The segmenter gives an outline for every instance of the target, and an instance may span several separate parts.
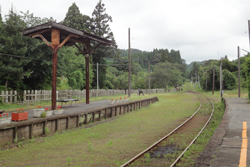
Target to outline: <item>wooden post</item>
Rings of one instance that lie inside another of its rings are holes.
[[[87,121],[88,117],[88,113],[85,113],[87,114],[83,114],[85,115],[85,119],[84,124],[87,124],[88,119]]]
[[[86,74],[85,73],[86,79],[86,104],[89,104],[89,54],[86,54],[85,57],[85,72]]]
[[[29,129],[29,138],[32,139],[33,135],[33,124],[30,124]]]
[[[101,111],[103,110],[100,110],[99,113],[99,121],[101,121]]]
[[[77,117],[76,127],[79,127],[80,117],[79,113]]]
[[[105,108],[105,119],[107,119],[107,108]]]
[[[69,129],[69,125],[70,117],[68,115],[67,119],[67,123],[66,128]]]
[[[238,45],[238,97],[240,97],[240,48]]]
[[[56,108],[56,87],[57,71],[57,55],[58,49],[52,49],[53,53],[53,57],[52,72],[52,108],[50,109],[55,110]],[[60,30],[54,29],[52,29],[51,34],[51,44],[53,48],[57,48],[59,46],[60,42]]]
[[[55,131],[55,132],[59,130],[59,119],[56,119],[56,123],[55,121],[56,125],[55,128],[56,126]]]
[[[47,121],[46,119],[43,124],[43,134],[46,135],[48,135],[46,133]]]
[[[95,112],[96,111],[92,112],[92,118],[93,118],[92,122],[95,122]]]
[[[14,131],[13,136],[13,143],[17,143],[18,141],[18,127],[16,125],[13,130]]]

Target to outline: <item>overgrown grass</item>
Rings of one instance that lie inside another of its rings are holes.
[[[190,90],[188,91],[194,91],[202,93],[206,95],[212,95],[212,91],[207,91],[207,94],[206,91],[201,89],[201,87],[199,87],[199,84],[191,84],[191,82],[186,82],[184,86],[183,87],[184,91]],[[224,97],[238,97],[238,87],[237,89],[231,90],[224,90],[223,98]],[[246,98],[248,97],[248,93],[247,89],[243,88],[241,88],[241,98]],[[217,97],[215,98],[220,99],[220,90],[215,90],[214,93],[213,97]]]
[[[175,127],[180,124],[185,117],[189,117],[197,108],[196,103],[199,101],[196,95],[188,94],[189,93],[175,92],[177,93],[157,94],[159,102],[152,104],[148,107],[145,107],[140,110],[126,114],[108,123],[99,125],[88,129],[82,128],[63,131],[63,133],[57,133],[51,137],[41,138],[36,142],[33,140],[27,144],[23,145],[20,145],[20,148],[11,149],[0,151],[1,156],[0,161],[1,165],[6,166],[34,166],[38,165],[43,166],[65,166],[70,164],[72,166],[120,166],[134,156],[171,131]],[[142,98],[137,96],[135,99]]]
[[[31,109],[36,108],[36,105],[40,106],[41,105],[43,107],[47,107],[51,106],[51,101],[42,101],[44,102],[29,103],[29,105],[27,104],[19,104],[11,103],[13,104],[7,103],[0,103],[0,108],[1,110],[5,110],[6,112],[10,111],[14,111],[18,108]],[[110,100],[112,99],[120,99],[121,96],[124,100],[125,95],[119,94],[121,95],[108,96],[96,97],[91,97],[90,100],[91,101]],[[130,98],[130,100],[139,100],[139,99],[152,97],[158,95],[156,94],[152,94],[150,95],[146,94],[143,96],[139,96],[135,94],[132,94]],[[82,103],[86,102],[86,99],[76,102],[78,103]],[[75,97],[76,99],[78,98],[76,97]],[[126,96],[127,98],[127,95]]]
[[[225,107],[223,103],[219,102],[215,103],[215,109],[214,114],[211,120],[206,128],[201,134],[196,141],[189,149],[184,155],[180,162],[177,166],[182,166],[180,167],[189,166],[193,166],[195,162],[195,160],[199,157],[200,153],[202,153],[210,139],[215,131],[219,125],[224,113]]]

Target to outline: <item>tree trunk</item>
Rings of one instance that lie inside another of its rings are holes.
[[[9,72],[6,79],[5,85],[6,91],[7,89],[9,76]]]

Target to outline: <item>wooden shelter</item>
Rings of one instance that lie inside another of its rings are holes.
[[[69,27],[64,25],[52,22],[50,22],[23,30],[22,35],[43,40],[52,50],[53,54],[53,58],[52,71],[53,69],[52,78],[52,110],[56,110],[56,89],[57,67],[57,53],[59,49],[63,46],[70,46],[74,45],[85,55],[86,83],[86,104],[89,104],[89,57],[95,50],[95,49],[101,45],[112,45],[112,41],[105,39],[89,33],[72,28]],[[84,50],[80,48],[77,44],[78,43],[83,44],[84,48]],[[93,41],[97,44],[96,45],[91,47],[90,42]]]

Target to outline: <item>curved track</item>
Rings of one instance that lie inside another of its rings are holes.
[[[147,153],[148,153],[158,146],[159,145],[164,141],[165,141],[171,136],[172,136],[179,131],[181,131],[181,129],[184,129],[188,122],[189,124],[191,121],[197,114],[200,110],[203,104],[201,96],[204,96],[210,103],[212,107],[212,109],[211,113],[206,122],[199,132],[198,133],[192,140],[189,144],[184,150],[174,161],[171,165],[171,167],[176,165],[179,161],[180,159],[189,148],[196,140],[198,137],[202,132],[205,128],[209,122],[211,118],[213,115],[214,110],[214,106],[211,100],[205,96],[201,94],[194,92],[188,92],[191,93],[196,93],[200,100],[200,105],[193,115],[186,120],[172,131],[168,134],[159,140],[143,151],[131,159],[121,166],[122,167],[128,166],[136,161],[141,158]]]

